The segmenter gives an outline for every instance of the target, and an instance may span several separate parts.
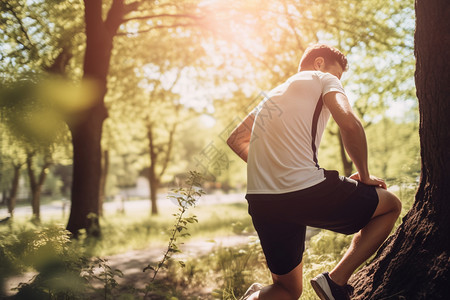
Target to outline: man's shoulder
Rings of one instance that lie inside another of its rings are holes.
[[[300,71],[293,75],[291,78],[298,77],[305,77],[318,76],[318,73],[322,73],[323,72],[312,70],[303,70],[305,71]]]
[[[318,71],[316,71],[317,73],[318,78],[322,80],[334,81],[338,81],[340,82],[339,78],[334,75],[330,73]]]
[[[290,77],[282,84],[279,86],[287,85],[300,81],[307,81],[316,80],[320,80],[320,74],[318,74],[323,72],[313,71],[308,70],[306,71],[301,71],[295,74]]]

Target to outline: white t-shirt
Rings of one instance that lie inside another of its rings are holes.
[[[256,117],[253,126],[247,162],[247,194],[280,194],[305,189],[321,182],[325,179],[323,171],[315,160],[323,132],[330,116],[328,108],[324,105],[317,107],[320,98],[330,92],[345,92],[339,79],[333,75],[317,71],[302,71],[289,78],[286,82],[278,86],[269,92],[266,97],[253,111]],[[314,144],[316,151],[313,150],[313,140],[312,136],[313,124],[313,118],[316,108],[318,117]]]

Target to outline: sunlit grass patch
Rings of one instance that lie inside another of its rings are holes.
[[[197,216],[199,223],[189,224],[190,237],[182,238],[182,242],[192,242],[214,240],[221,236],[231,236],[237,234],[248,233],[255,238],[249,240],[247,244],[231,247],[222,247],[219,242],[210,253],[187,256],[184,269],[172,262],[159,280],[162,285],[172,287],[170,295],[185,299],[208,299],[238,299],[249,285],[254,282],[270,284],[271,278],[258,240],[255,235],[246,203],[242,202],[219,204],[202,204],[187,211],[187,218],[190,214]],[[108,212],[101,219],[103,237],[99,240],[84,238],[77,242],[73,242],[70,251],[75,257],[69,261],[76,261],[75,251],[81,251],[89,256],[103,256],[133,250],[167,246],[168,231],[173,224],[176,205],[161,205],[159,216],[151,216],[147,210],[129,210],[124,213]],[[304,265],[304,286],[302,299],[316,299],[315,294],[308,281],[318,274],[333,269],[349,245],[352,237],[334,233],[329,231],[320,231],[308,241],[303,259]],[[20,253],[19,248],[31,244],[39,247],[46,240],[46,236],[52,237],[52,243],[57,243],[62,234],[65,220],[55,215],[43,220],[40,225],[32,224],[26,217],[18,217],[12,222],[0,227],[0,232],[5,238],[2,242],[6,254],[11,253]],[[403,187],[395,193],[402,199],[403,205],[402,218],[410,208],[414,200],[415,188]],[[23,266],[8,264],[9,275],[21,272],[33,265],[24,261]],[[50,231],[46,228],[56,228],[58,223],[61,229]],[[34,232],[41,232],[39,240]],[[19,250],[14,252],[10,249]]]
[[[216,288],[211,297],[215,299],[220,299],[235,300],[239,298],[248,286],[255,282],[259,282],[263,284],[269,284],[272,282],[269,270],[266,266],[264,257],[258,241],[230,248],[219,248],[212,252],[207,256],[186,262],[186,266],[195,265],[194,269],[199,273],[204,272],[204,281],[197,279],[200,282],[209,282]],[[339,261],[349,246],[353,235],[348,236],[321,229],[319,233],[311,237],[306,243],[306,250],[303,257],[303,288],[302,299],[316,299],[317,296],[308,281],[323,272],[332,270]],[[401,198],[403,205],[402,213],[393,231],[395,231],[401,222],[401,218],[409,211],[414,201],[415,187],[401,186],[401,189],[397,190],[396,194]],[[201,274],[196,274],[195,276],[191,275],[191,277],[203,278]],[[174,279],[184,276],[174,274]]]
[[[93,240],[89,245],[90,253],[95,256],[109,255],[130,250],[141,249],[149,247],[160,247],[166,245],[168,237],[168,231],[173,222],[173,218],[172,214],[176,211],[176,205],[172,206],[166,206],[161,209],[159,215],[150,217],[148,212],[137,211],[127,212],[124,214],[107,214],[101,218],[102,232],[102,238],[99,240]],[[228,236],[253,231],[250,217],[247,212],[247,203],[230,203],[228,204],[205,205],[192,208],[187,214],[187,216],[196,215],[198,219],[198,223],[190,224],[189,231],[191,236],[183,239],[184,242],[193,239],[211,240],[218,236]]]

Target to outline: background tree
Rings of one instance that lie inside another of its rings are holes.
[[[11,160],[14,166],[14,172],[9,199],[9,208],[11,215],[14,209],[18,183],[19,167],[27,162],[27,168],[30,181],[32,207],[34,218],[39,219],[40,194],[48,171],[49,159],[55,149],[52,145],[63,133],[66,129],[61,118],[59,103],[62,99],[55,99],[55,95],[51,95],[45,89],[54,90],[54,85],[59,83],[49,78],[45,80],[41,77],[50,74],[64,75],[72,54],[69,48],[69,43],[62,33],[62,28],[54,25],[56,20],[51,12],[58,11],[59,18],[64,18],[68,13],[67,7],[58,3],[53,3],[38,1],[25,5],[22,0],[4,2],[0,3],[1,15],[1,39],[6,42],[2,48],[0,67],[2,77],[3,89],[1,105],[3,116],[2,120],[8,128],[12,149],[19,148],[18,152],[26,153],[27,160],[24,155],[19,155]],[[43,162],[39,175],[35,174],[38,161]],[[68,36],[72,35],[70,26],[64,31]],[[66,93],[67,91],[59,91],[59,95]]]
[[[204,61],[200,61],[205,55],[202,45],[202,37],[197,29],[180,26],[180,28],[164,28],[118,39],[114,51],[121,54],[112,58],[120,60],[120,64],[113,61],[110,72],[111,92],[106,100],[113,122],[124,122],[139,129],[129,131],[129,135],[134,137],[135,142],[142,141],[139,145],[135,144],[138,152],[134,154],[133,161],[141,163],[141,173],[145,172],[150,184],[151,214],[157,214],[157,192],[163,181],[171,181],[175,169],[182,169],[182,161],[187,159],[179,156],[180,148],[180,137],[178,133],[184,126],[184,122],[195,115],[186,99],[192,91],[197,82],[204,81],[198,74],[206,65]],[[139,153],[145,154],[145,160],[135,156]],[[158,45],[149,52],[148,45]],[[141,22],[146,18],[137,18],[134,22]],[[123,61],[123,56],[127,57],[127,61]],[[149,26],[144,23],[138,26]],[[126,155],[122,150],[120,155]],[[176,161],[177,165],[172,164]]]
[[[118,163],[111,148],[101,150],[100,143],[106,112],[118,107],[125,108],[133,102],[133,93],[139,86],[135,79],[136,70],[147,64],[180,66],[180,62],[190,66],[193,57],[196,61],[196,84],[189,83],[192,87],[173,92],[181,95],[179,101],[188,108],[200,98],[206,102],[201,109],[213,112],[211,101],[216,100],[217,111],[234,112],[220,115],[223,119],[207,132],[220,136],[224,128],[233,122],[235,116],[248,112],[248,106],[254,104],[253,99],[262,91],[266,91],[296,72],[302,52],[310,42],[321,41],[340,46],[357,63],[349,81],[358,83],[351,87],[346,85],[358,98],[356,107],[371,108],[362,111],[367,122],[372,122],[372,107],[386,108],[376,103],[386,102],[389,106],[392,98],[401,100],[400,93],[412,88],[407,79],[411,72],[409,61],[394,55],[400,51],[407,57],[407,46],[411,44],[404,35],[412,28],[406,27],[411,1],[401,0],[389,7],[373,0],[341,0],[338,5],[331,5],[330,1],[299,1],[295,0],[222,2],[218,1],[108,1],[84,1],[66,0],[62,1],[40,0],[29,3],[19,0],[2,3],[2,36],[7,46],[0,62],[1,71],[13,78],[19,78],[27,72],[42,70],[67,49],[74,56],[68,61],[67,76],[78,83],[83,76],[93,87],[90,97],[95,96],[90,106],[67,117],[72,133],[74,148],[74,175],[72,199],[74,203],[67,227],[74,233],[93,224],[98,229],[98,219],[87,220],[88,213],[99,215],[102,209],[98,199],[103,199],[108,185],[105,178],[108,158],[112,164]],[[127,168],[133,172],[143,162],[138,153],[132,153]],[[164,73],[150,67],[144,77],[156,79]],[[154,138],[162,140],[165,135],[159,129]],[[231,168],[243,172],[244,166],[237,163]],[[228,181],[224,173],[217,179]],[[86,102],[85,97],[80,96],[78,102]],[[389,93],[398,86],[399,93]],[[188,99],[186,91],[195,95]]]
[[[25,164],[25,153],[23,148],[19,147],[16,140],[8,129],[7,125],[2,118],[0,125],[1,130],[0,135],[0,185],[2,193],[2,199],[4,203],[6,203],[9,215],[13,218],[16,204],[20,178],[22,169]],[[1,114],[5,113],[4,108],[0,108]]]
[[[174,144],[174,136],[181,120],[180,112],[181,104],[172,104],[170,100],[166,99],[172,94],[167,90],[162,98],[156,99],[154,91],[158,91],[156,85],[149,98],[150,105],[147,109],[148,113],[144,121],[147,133],[150,164],[148,171],[148,175],[150,186],[151,214],[154,215],[158,214],[157,203],[157,192],[161,182],[162,177],[166,171],[170,161],[171,161]],[[157,101],[164,101],[170,105],[166,108],[164,113],[164,108],[155,109],[151,103]],[[162,142],[161,139],[162,133],[158,133],[158,129],[166,132],[167,137]],[[158,135],[160,141],[158,141]]]
[[[48,172],[48,170],[52,163],[51,153],[49,149],[43,152],[42,158],[43,160],[36,175],[36,165],[35,160],[37,152],[34,150],[28,150],[26,160],[27,170],[31,192],[31,202],[33,218],[36,221],[40,222],[40,201],[42,189]]]
[[[5,149],[4,144],[2,156],[9,156],[9,159],[14,169],[14,173],[12,181],[9,205],[10,214],[14,213],[13,212],[21,166],[26,164],[29,183],[33,217],[38,222],[40,218],[40,195],[51,164],[55,161],[53,157],[58,150],[59,143],[65,143],[64,137],[67,137],[67,129],[64,125],[64,121],[59,117],[59,113],[50,103],[49,99],[38,90],[46,90],[45,84],[34,83],[30,80],[16,86],[12,86],[9,92],[5,93],[2,100],[2,111],[6,114],[4,125],[9,149]]]
[[[383,245],[372,262],[353,277],[352,282],[356,288],[356,299],[404,298],[409,299],[448,299],[450,275],[449,239],[450,229],[448,218],[450,211],[450,204],[448,196],[450,192],[448,171],[450,167],[450,162],[447,158],[450,148],[448,129],[450,125],[450,104],[449,97],[450,63],[443,58],[447,57],[450,44],[450,38],[448,40],[450,3],[442,0],[426,1],[416,0],[416,11],[415,54],[417,59],[415,76],[420,117],[420,138],[422,169],[420,184],[413,207],[404,218],[401,226]]]
[[[98,204],[101,173],[101,138],[103,121],[107,118],[107,111],[104,101],[107,90],[107,79],[113,47],[113,40],[116,35],[121,36],[134,35],[138,33],[149,32],[156,29],[183,27],[195,25],[197,17],[190,10],[195,9],[195,4],[187,3],[180,4],[170,1],[157,3],[142,1],[137,1],[127,4],[122,0],[113,0],[104,20],[103,19],[103,1],[99,0],[85,1],[84,4],[86,44],[83,68],[83,78],[95,82],[97,94],[90,108],[79,115],[82,121],[70,124],[74,154],[74,172],[72,188],[72,199],[71,214],[68,222],[67,229],[76,235],[79,229],[86,228],[94,228],[88,232],[95,236],[100,234],[98,218],[88,218],[87,215],[98,215],[99,211]],[[122,23],[125,31],[117,32]],[[128,15],[131,11],[135,14]]]

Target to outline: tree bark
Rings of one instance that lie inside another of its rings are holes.
[[[16,203],[18,187],[19,185],[20,173],[21,167],[22,169],[22,164],[14,164],[13,167],[14,167],[14,171],[11,188],[10,191],[7,204],[8,208],[8,212],[12,218],[14,215],[14,211]]]
[[[157,198],[157,190],[159,187],[160,181],[156,173],[156,166],[159,152],[155,148],[153,133],[153,129],[152,124],[148,124],[147,129],[147,133],[149,144],[149,148],[150,164],[148,177],[149,177],[150,192],[151,210],[151,215],[158,215]]]
[[[102,157],[101,172],[100,184],[99,197],[99,203],[98,201],[99,209],[98,207],[99,212],[99,216],[103,216],[103,204],[105,200],[106,194],[106,184],[109,167],[109,151],[104,149]]]
[[[160,212],[158,212],[157,199],[157,191],[160,185],[160,184],[159,180],[153,177],[154,178],[151,178],[149,182],[150,186],[150,190],[151,206],[151,215],[156,215]]]
[[[420,138],[422,171],[420,183],[413,207],[403,219],[403,223],[397,230],[382,246],[373,261],[354,276],[350,282],[356,287],[354,299],[448,299],[450,292],[450,223],[448,219],[450,212],[450,161],[448,157],[450,150],[450,85],[450,63],[448,59],[450,46],[450,2],[443,0],[416,0],[416,26],[415,39],[416,71],[415,75],[420,117]]]
[[[173,146],[174,136],[178,125],[178,121],[173,123],[169,130],[169,134],[167,142],[165,144],[165,148],[166,150],[164,154],[165,155],[161,162],[158,160],[163,153],[163,146],[157,147],[159,146],[155,145],[153,133],[153,124],[150,122],[148,122],[147,127],[147,135],[149,143],[149,150],[150,162],[149,173],[148,173],[150,189],[151,209],[151,214],[154,215],[158,214],[157,201],[157,191],[161,183],[161,179],[165,172],[169,164],[171,157]],[[156,165],[160,164],[161,166],[159,173],[156,172]],[[178,106],[176,109],[176,116],[178,116]]]
[[[123,19],[125,12],[124,0],[114,0],[104,22],[102,18],[102,0],[85,0],[86,47],[83,67],[84,73],[83,78],[97,84],[97,93],[92,105],[89,109],[79,114],[77,122],[68,124],[72,134],[73,154],[73,165],[72,204],[67,229],[76,237],[80,229],[86,229],[91,236],[100,236],[99,211],[99,192],[101,172],[101,141],[103,121],[107,118],[107,110],[103,102],[107,91],[107,78],[113,44],[113,39]]]
[[[42,190],[47,174],[47,170],[51,164],[51,159],[48,154],[44,154],[44,161],[38,178],[36,178],[35,170],[33,164],[33,159],[37,153],[33,152],[28,152],[26,161],[32,197],[31,201],[32,209],[33,219],[39,222],[40,220],[40,198]]]

